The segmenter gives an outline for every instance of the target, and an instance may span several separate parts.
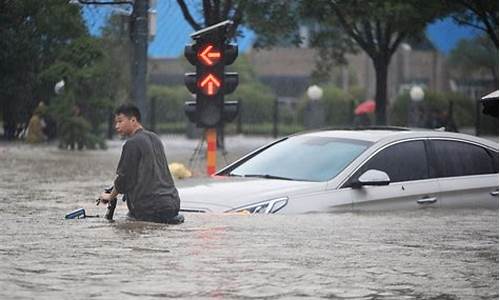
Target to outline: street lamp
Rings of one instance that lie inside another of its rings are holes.
[[[317,101],[321,99],[323,95],[323,89],[316,85],[311,85],[307,90],[307,95],[309,99],[313,101]]]
[[[422,101],[425,95],[424,90],[419,86],[413,86],[410,91],[410,96],[413,102],[418,102]]]
[[[55,93],[59,95],[60,93],[61,95],[64,90],[65,85],[65,81],[63,80],[61,80],[55,84],[54,89]]]
[[[416,109],[417,107],[417,103],[422,101],[423,100],[425,95],[424,91],[422,87],[417,85],[415,85],[411,87],[410,92],[409,91],[411,101],[410,102],[408,121],[409,125],[413,126],[417,126],[419,124],[420,118]]]
[[[307,128],[320,128],[324,126],[324,122],[325,118],[324,110],[320,101],[319,101],[323,96],[323,89],[316,85],[311,85],[313,86],[308,87],[307,92],[306,91],[307,96],[310,100],[307,105],[305,120],[305,124]]]

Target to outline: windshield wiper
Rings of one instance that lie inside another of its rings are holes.
[[[278,176],[266,174],[246,174],[242,176],[245,177],[255,177],[260,178],[273,179],[290,180],[297,180],[295,179],[284,177]]]
[[[225,176],[238,177],[242,177],[242,175],[231,173],[226,173]]]

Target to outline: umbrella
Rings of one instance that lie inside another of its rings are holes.
[[[375,101],[371,100],[366,100],[358,105],[355,109],[354,113],[356,114],[354,115],[360,115],[368,113],[371,113],[375,111],[376,104]]]

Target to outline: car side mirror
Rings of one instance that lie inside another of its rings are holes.
[[[365,172],[353,183],[352,187],[355,188],[359,188],[363,186],[382,186],[387,185],[390,183],[390,179],[389,175],[385,172],[378,170],[374,169],[370,169]]]

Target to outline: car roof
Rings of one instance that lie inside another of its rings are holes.
[[[498,150],[498,143],[485,139],[470,135],[438,130],[414,128],[406,128],[396,127],[392,128],[388,127],[388,129],[380,128],[373,128],[363,129],[359,128],[351,129],[329,129],[306,132],[298,135],[305,136],[313,136],[339,138],[352,139],[365,141],[373,143],[382,142],[388,142],[407,139],[418,138],[438,138],[464,140],[484,145]]]

